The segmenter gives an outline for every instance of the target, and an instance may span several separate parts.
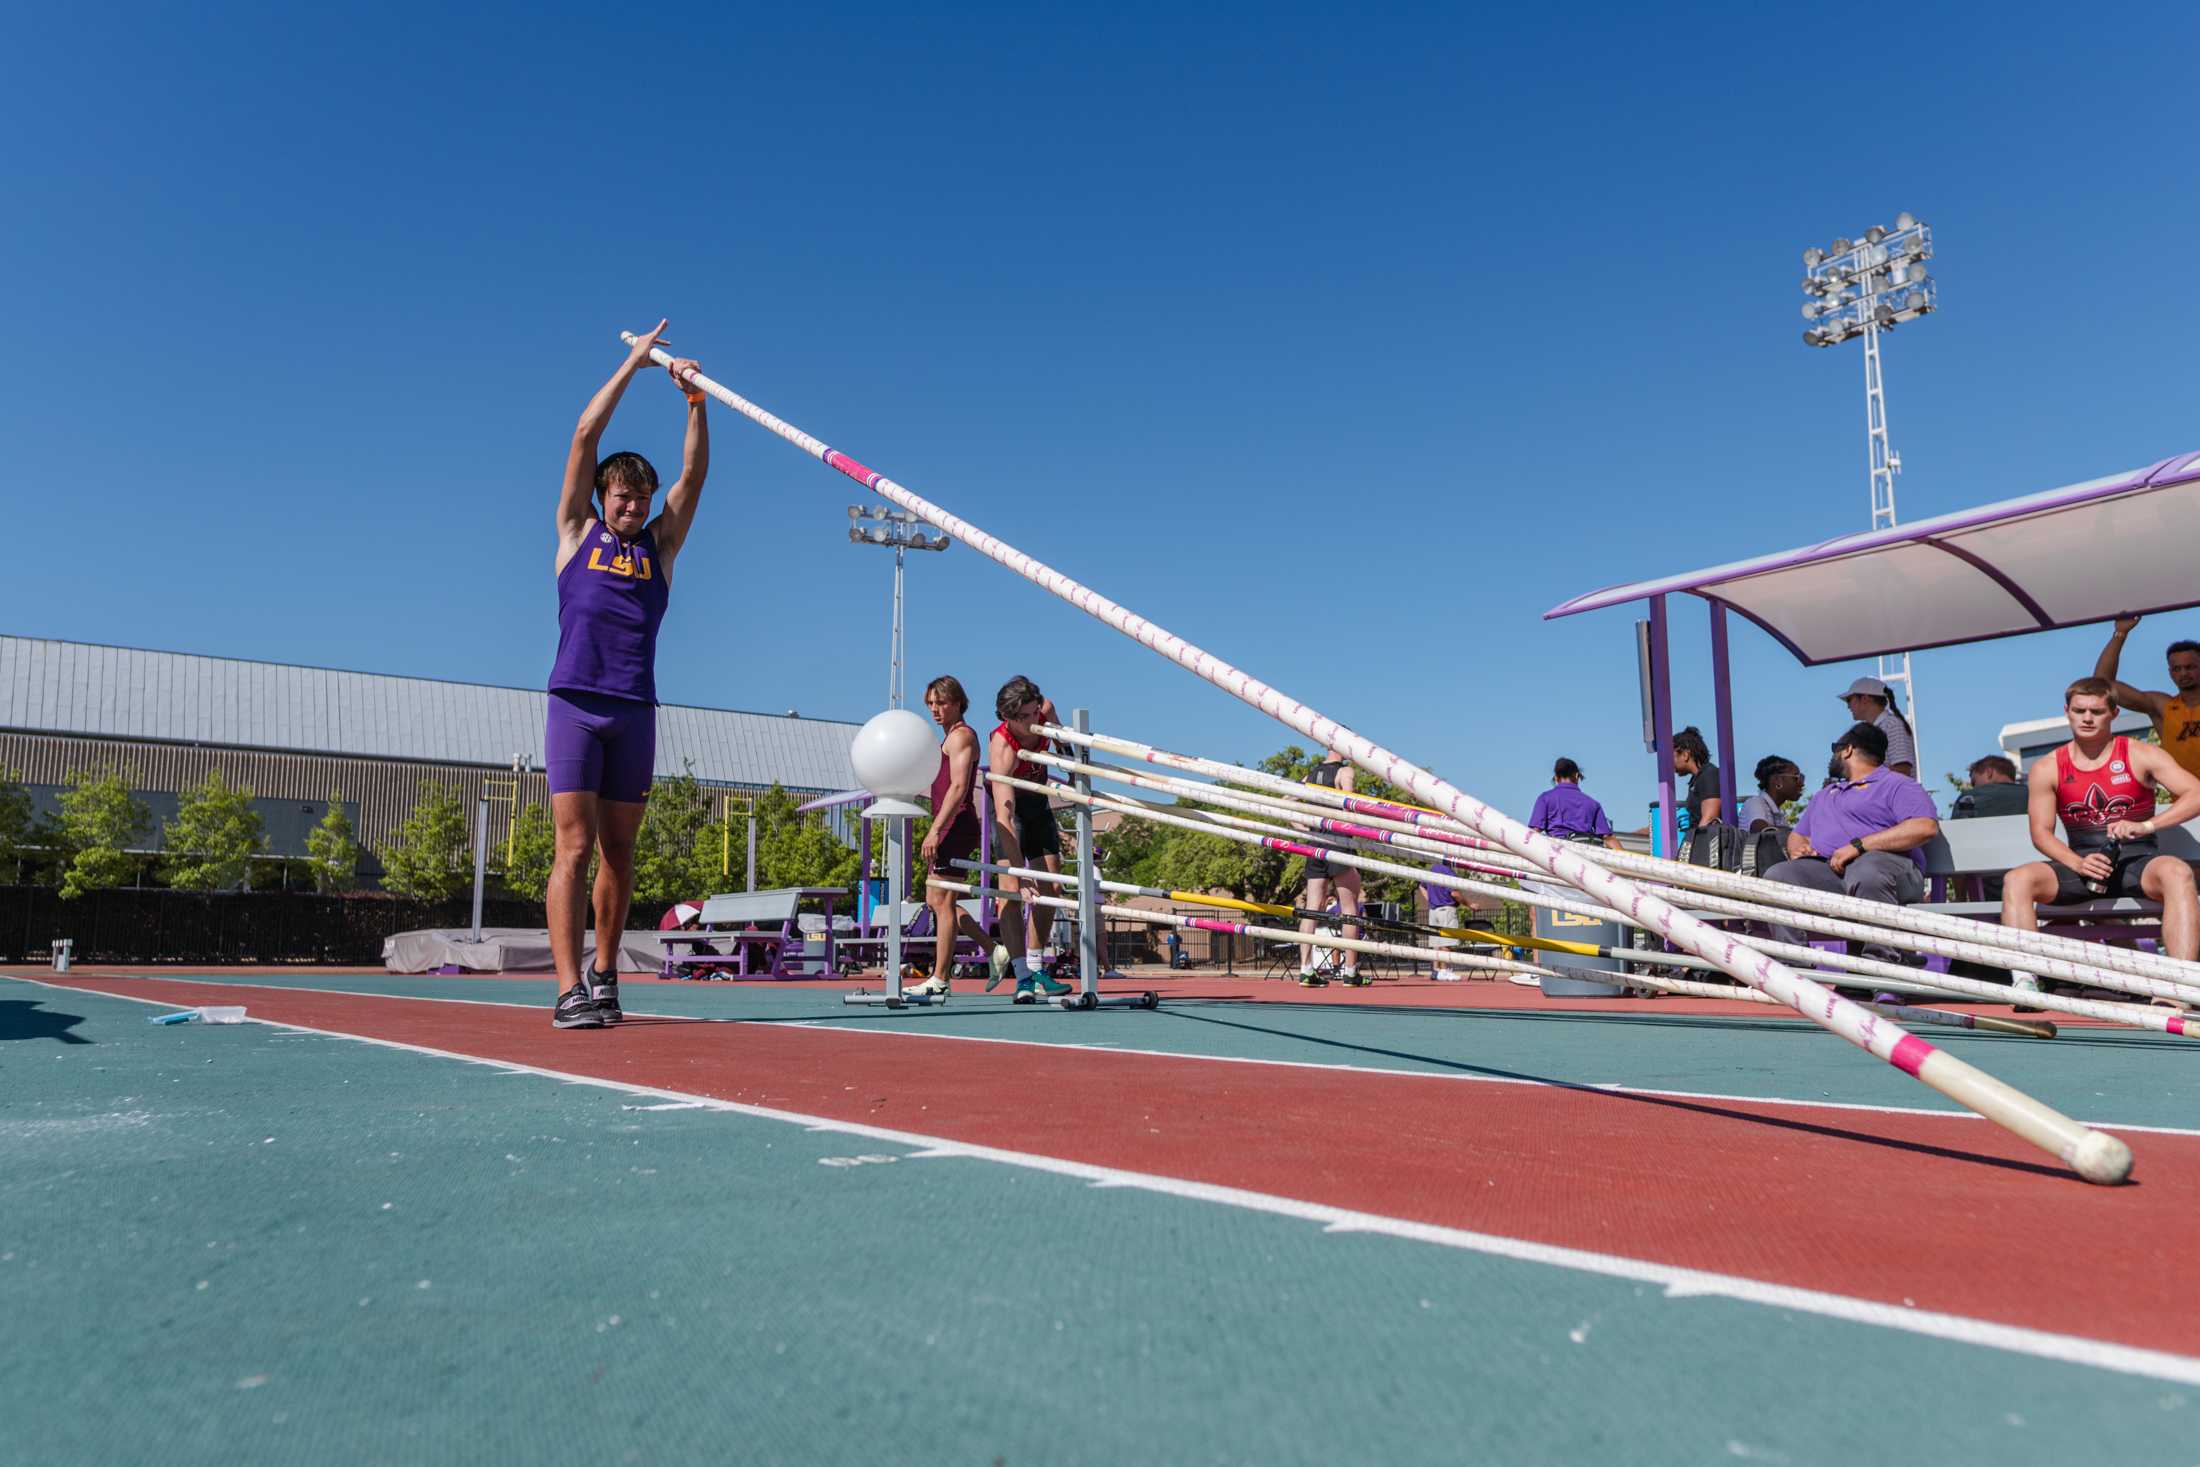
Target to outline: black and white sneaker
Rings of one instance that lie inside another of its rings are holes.
[[[587,984],[590,996],[603,1020],[606,1024],[622,1022],[623,1015],[618,996],[618,976],[616,972],[604,973],[591,969],[587,976]]]
[[[564,1029],[604,1027],[606,1021],[589,991],[586,981],[561,992],[554,1009],[552,1022],[555,1028]]]

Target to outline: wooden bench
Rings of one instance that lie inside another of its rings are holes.
[[[714,977],[787,979],[836,977],[838,934],[832,907],[847,894],[844,888],[785,888],[710,896],[705,902],[696,929],[655,934],[664,948],[661,973],[666,978]],[[821,911],[803,912],[804,904],[823,907]]]

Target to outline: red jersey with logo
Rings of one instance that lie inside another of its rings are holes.
[[[993,732],[1019,751],[1036,751],[1049,749],[1049,740],[1034,733],[1032,742],[1027,744],[1018,739],[1008,723],[1004,719]],[[1034,782],[1045,782],[1047,776],[1044,768],[1018,756],[1008,773],[1009,777]]]
[[[2119,736],[2112,741],[2107,759],[2099,769],[2079,769],[2072,757],[2070,744],[2056,750],[2057,810],[2067,831],[2075,835],[2080,831],[2105,837],[2108,826],[2117,821],[2145,821],[2154,816],[2156,801],[2152,784],[2132,770],[2127,738]]]

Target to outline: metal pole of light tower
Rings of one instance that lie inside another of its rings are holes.
[[[1937,284],[1924,265],[1934,254],[1931,229],[1905,211],[1888,227],[1873,226],[1859,240],[1835,239],[1830,247],[1805,250],[1804,307],[1806,345],[1825,348],[1859,335],[1864,342],[1871,527],[1877,531],[1898,523],[1894,482],[1902,462],[1889,443],[1879,334],[1937,310]],[[1878,658],[1879,678],[1890,684],[1900,684],[1907,698],[1906,713],[1915,739],[1919,728],[1917,697],[1908,652]],[[1915,765],[1921,776],[1925,767],[1920,746]]]
[[[905,547],[896,543],[894,567],[890,669],[889,708],[898,709],[904,707],[904,619],[903,610]]]
[[[1879,340],[1881,328],[1876,316],[1866,313],[1864,335],[1868,454],[1872,529],[1893,528],[1898,522],[1894,481],[1901,468],[1900,456],[1892,451],[1889,440]],[[1926,766],[1922,756],[1919,712],[1909,653],[1905,650],[1896,657],[1880,656],[1877,666],[1881,681],[1900,685],[1912,732],[1916,774],[1922,777]],[[1866,277],[1868,292],[1872,277]]]

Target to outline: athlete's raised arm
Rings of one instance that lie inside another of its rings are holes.
[[[637,339],[627,359],[593,396],[583,410],[571,444],[556,513],[561,554],[576,545],[591,516],[601,438],[629,382],[640,367],[649,364],[649,351],[658,344],[667,322],[661,319],[657,327]]]
[[[654,536],[661,561],[668,573],[691,527],[709,465],[709,436],[705,409],[706,395],[689,384],[686,374],[699,368],[693,359],[676,359],[667,368],[676,384],[688,395],[688,408],[681,475],[668,492],[664,507],[654,527]]]

